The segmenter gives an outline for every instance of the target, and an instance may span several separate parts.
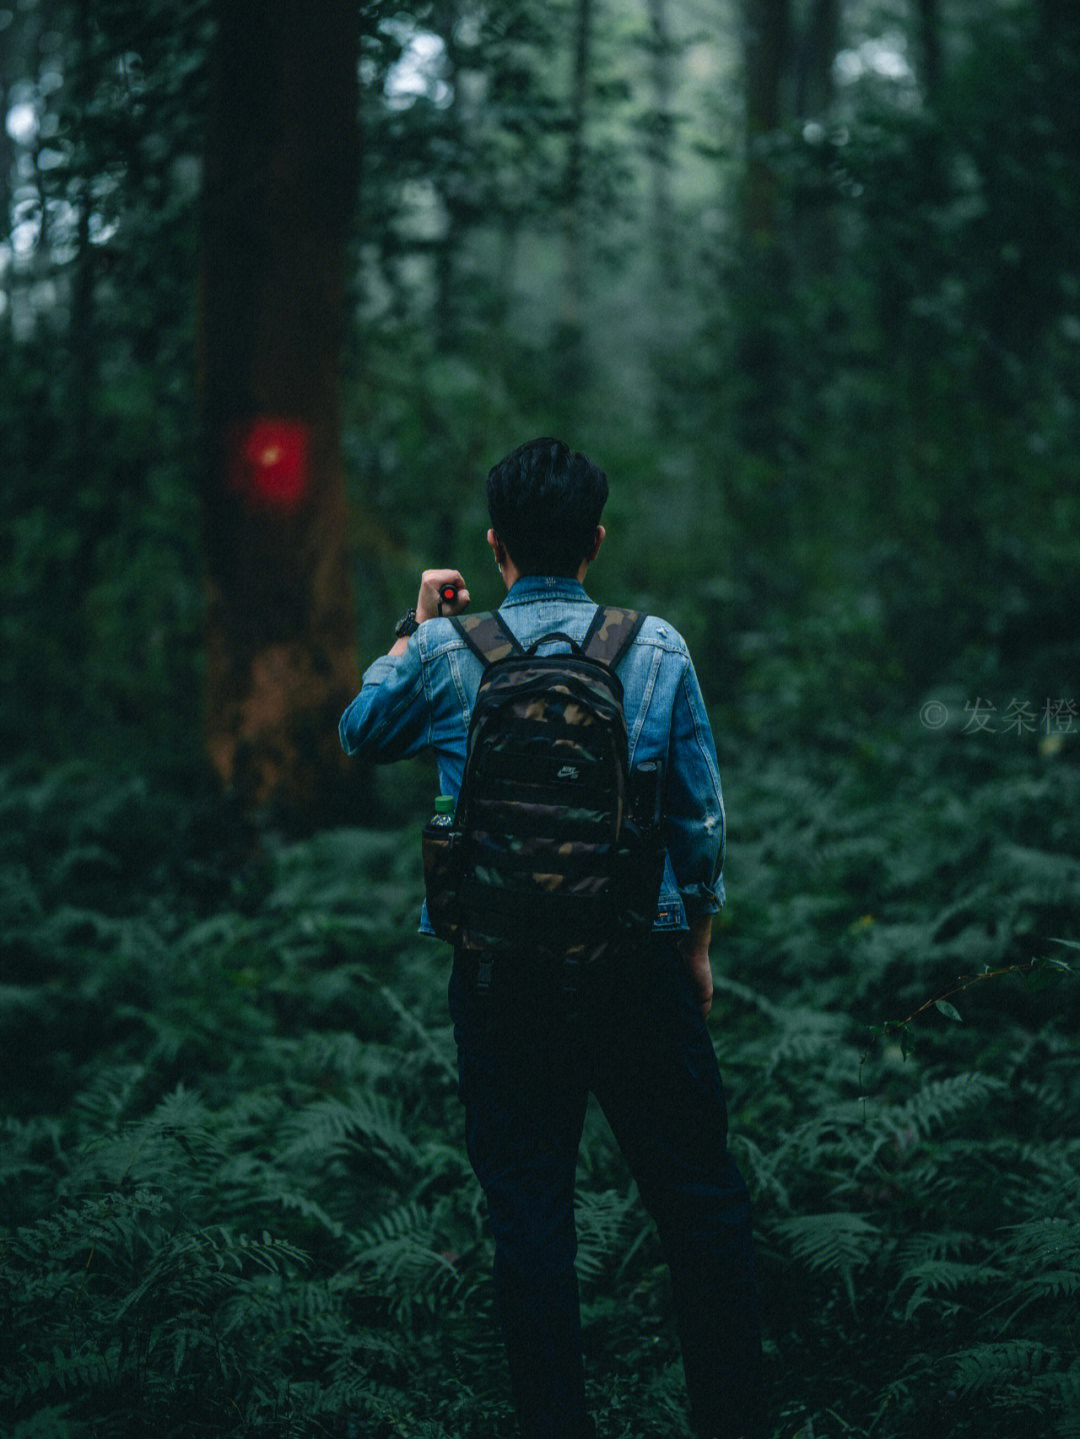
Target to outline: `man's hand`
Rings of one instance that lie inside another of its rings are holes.
[[[713,997],[713,980],[709,958],[709,948],[711,936],[712,920],[711,915],[691,921],[689,932],[683,941],[683,956],[700,998],[703,1016],[708,1017]]]
[[[464,610],[470,602],[470,596],[460,572],[453,569],[432,569],[423,571],[416,609],[416,618],[419,624],[436,617],[454,615]],[[440,591],[446,586],[453,586],[458,592],[452,601],[441,600]]]
[[[417,623],[421,624],[436,617],[457,614],[464,610],[470,602],[470,594],[460,573],[454,569],[431,569],[423,571],[415,612]],[[405,653],[408,642],[406,638],[398,638],[388,652],[392,657]],[[456,594],[453,600],[442,599],[440,592],[446,586],[455,587]]]

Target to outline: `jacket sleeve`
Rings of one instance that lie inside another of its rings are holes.
[[[430,710],[427,698],[420,650],[414,635],[403,653],[397,656],[384,655],[375,660],[363,675],[360,692],[344,712],[339,723],[340,742],[347,754],[361,756],[374,763],[385,763],[417,753],[430,743]]]
[[[722,875],[726,838],[726,820],[714,740],[694,667],[687,655],[683,674],[677,689],[672,710],[664,809],[667,845],[675,877],[690,919],[717,912],[725,902]]]

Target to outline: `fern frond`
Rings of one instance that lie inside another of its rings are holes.
[[[16,1390],[13,1403],[17,1407],[26,1397],[56,1390],[66,1393],[89,1389],[108,1387],[116,1383],[120,1373],[120,1347],[117,1343],[104,1352],[91,1343],[71,1352],[65,1352],[55,1345],[50,1359],[31,1364],[21,1385]]]
[[[327,1098],[306,1106],[286,1127],[283,1136],[287,1144],[278,1157],[281,1163],[311,1166],[344,1152],[351,1152],[379,1158],[396,1177],[416,1172],[420,1165],[418,1153],[403,1125],[401,1105],[375,1093],[352,1088],[343,1099]]]
[[[79,1421],[71,1421],[71,1403],[66,1403],[59,1405],[47,1405],[36,1408],[34,1412],[24,1419],[16,1421],[11,1427],[4,1430],[5,1439],[73,1439],[80,1431]]]
[[[985,1106],[1006,1088],[1004,1082],[984,1073],[966,1072],[943,1079],[926,1081],[920,1089],[901,1109],[908,1115],[920,1134],[925,1135],[959,1117],[972,1108]]]
[[[880,1251],[884,1236],[876,1226],[859,1214],[840,1211],[805,1215],[782,1221],[777,1226],[777,1230],[789,1240],[794,1255],[816,1271],[841,1270],[865,1267]]]
[[[1003,1277],[1003,1271],[990,1265],[970,1264],[934,1258],[912,1267],[904,1274],[902,1283],[912,1282],[915,1286],[904,1313],[905,1321],[910,1320],[922,1305],[941,1292],[952,1295],[969,1286],[983,1286],[997,1282]]]
[[[1044,1374],[1058,1359],[1057,1351],[1038,1341],[1016,1339],[997,1343],[980,1344],[954,1355],[953,1385],[963,1395],[978,1394],[1008,1386],[1014,1391],[1023,1389]]]
[[[375,1223],[353,1236],[349,1268],[360,1277],[366,1290],[390,1299],[396,1315],[402,1317],[418,1305],[433,1313],[445,1292],[456,1288],[461,1280],[457,1256],[437,1227],[436,1216],[412,1200],[382,1215]]]
[[[599,1280],[618,1251],[629,1213],[636,1207],[634,1199],[609,1189],[601,1192],[582,1192],[577,1195],[575,1205],[575,1221],[577,1236],[576,1266],[580,1278],[586,1285]]]
[[[858,1213],[836,1212],[804,1215],[781,1222],[776,1228],[789,1242],[796,1258],[803,1260],[812,1271],[820,1273],[835,1273],[842,1280],[853,1313],[857,1305],[852,1273],[865,1267],[887,1247],[889,1242],[878,1228]]]

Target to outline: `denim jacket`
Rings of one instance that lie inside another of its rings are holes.
[[[663,808],[667,857],[654,928],[687,929],[688,920],[717,912],[725,900],[721,874],[725,843],[725,814],[713,738],[696,676],[684,639],[669,625],[650,615],[619,665],[632,767],[647,760],[661,759],[665,772]],[[364,672],[361,690],[342,716],[339,731],[344,751],[380,764],[431,749],[436,753],[441,792],[457,797],[462,780],[471,712],[483,667],[447,620],[433,619],[420,626],[401,655],[380,657]],[[581,585],[572,578],[525,576],[516,581],[499,610],[523,647],[556,630],[582,640],[596,609]],[[421,932],[432,933],[425,910],[420,919]]]

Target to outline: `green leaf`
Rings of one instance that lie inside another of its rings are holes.
[[[909,1029],[906,1025],[901,1032],[901,1050],[903,1059],[906,1060],[909,1055],[914,1049],[914,1038]]]
[[[963,1022],[960,1014],[956,1008],[950,1002],[943,1000],[936,1000],[935,1005],[936,1009],[948,1018],[958,1022]]]

